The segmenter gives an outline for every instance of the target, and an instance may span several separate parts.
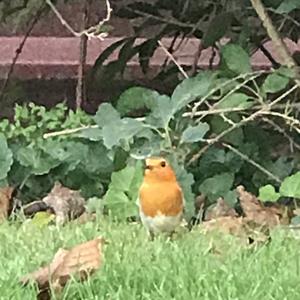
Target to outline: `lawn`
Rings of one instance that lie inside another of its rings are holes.
[[[0,226],[0,299],[29,299],[35,299],[36,291],[34,286],[21,287],[18,283],[18,279],[23,275],[34,270],[42,264],[50,261],[59,247],[70,247],[98,236],[104,236],[109,242],[105,247],[105,261],[103,267],[87,281],[83,283],[71,282],[64,290],[63,299],[183,299],[232,299],[300,299],[299,265],[300,259],[299,251],[300,247],[300,240],[288,237],[286,232],[278,231],[273,233],[271,243],[254,248],[245,247],[239,240],[230,236],[210,235],[202,235],[196,228],[191,232],[185,232],[180,234],[171,242],[161,237],[152,242],[148,240],[144,230],[139,224],[117,224],[105,221],[85,223],[81,225],[72,223],[60,229],[54,225],[40,229],[31,224],[15,225],[6,223]]]

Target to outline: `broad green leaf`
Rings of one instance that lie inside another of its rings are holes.
[[[231,24],[233,18],[233,14],[230,12],[224,12],[226,13],[221,13],[216,15],[212,20],[208,26],[208,28],[204,34],[202,41],[203,46],[206,48],[212,46],[220,39],[225,35],[227,31]]]
[[[285,13],[287,14],[296,9],[300,9],[300,4],[299,0],[284,0],[279,6],[276,10],[276,12],[281,14]]]
[[[216,108],[220,109],[233,108],[242,108],[246,109],[251,107],[252,105],[253,107],[253,101],[251,101],[251,99],[248,95],[241,93],[234,93],[228,96],[225,96],[225,99],[216,104]]]
[[[103,139],[102,128],[88,128],[84,129],[76,136],[88,139],[92,141],[99,141]]]
[[[221,48],[221,55],[222,59],[226,64],[227,68],[231,71],[237,74],[249,73],[251,70],[250,58],[246,51],[240,46],[236,44],[227,44]]]
[[[34,175],[42,175],[46,174],[52,169],[58,166],[61,162],[57,159],[52,158],[52,157],[44,152],[40,149],[36,149],[31,146],[26,146],[28,147],[21,148],[17,153],[17,159],[21,165],[22,165],[29,168]]]
[[[233,183],[234,179],[234,175],[235,174],[226,172],[227,173],[222,173],[206,179],[203,181],[199,187],[199,191],[203,194],[207,196],[210,201],[214,201],[219,197],[224,197],[231,190]]]
[[[122,140],[126,142],[127,143],[131,142],[130,141],[136,134],[144,129],[143,123],[142,122],[132,118],[122,118],[124,119],[117,120],[113,123],[104,126],[102,131],[103,135],[103,140],[104,144],[108,149],[112,149],[115,146],[120,145],[120,144]]]
[[[258,195],[259,200],[264,201],[262,202],[268,201],[275,202],[280,198],[280,194],[276,192],[274,186],[273,186],[269,184],[264,186],[259,189],[259,197]]]
[[[156,102],[153,110],[151,115],[149,116],[148,121],[158,128],[168,128],[170,120],[171,120],[174,114],[174,109],[173,104],[168,96],[161,96],[156,99]]]
[[[199,97],[202,97],[206,95],[214,84],[216,73],[211,72],[207,71],[205,72],[200,72],[197,76],[185,79],[176,87],[171,97],[171,101],[173,105],[174,114],[175,113],[186,106],[186,105],[195,100]]]
[[[114,172],[111,177],[111,182],[108,190],[104,197],[105,204],[110,212],[112,216],[120,220],[123,220],[130,216],[137,214],[138,209],[137,204],[138,190],[142,181],[143,175],[142,166],[140,162],[133,166],[129,166],[117,172]]]
[[[287,86],[289,82],[289,78],[285,77],[275,73],[271,73],[273,74],[268,75],[264,82],[262,86],[264,92],[267,93],[274,93],[278,92],[282,90]]]
[[[154,107],[156,100],[160,96],[159,93],[153,90],[142,87],[133,87],[128,89],[120,95],[120,96],[117,103],[117,110],[123,115],[125,115],[135,110],[146,108],[150,109]]]
[[[4,135],[2,134],[0,134],[0,181],[6,178],[9,171],[13,163],[13,157],[12,152],[8,147],[6,139]]]
[[[181,139],[181,143],[191,143],[201,141],[206,133],[207,133],[209,129],[209,125],[207,123],[203,123],[201,121],[198,125],[194,126],[190,126],[183,131]]]
[[[182,189],[184,195],[185,203],[185,215],[184,217],[188,222],[193,215],[194,213],[194,206],[195,196],[192,190],[192,186],[194,183],[194,179],[193,174],[189,173],[185,170],[183,166],[173,163],[172,166],[176,174],[177,179]]]
[[[111,104],[107,103],[104,103],[100,105],[96,114],[94,118],[95,121],[100,128],[104,126],[115,122],[119,120],[120,120],[120,115],[117,111]]]
[[[230,206],[228,207],[232,207],[233,208],[237,202],[238,198],[237,200],[237,194],[235,190],[231,190],[226,193],[225,193],[223,197],[225,202]]]
[[[298,172],[284,179],[284,180],[281,185],[280,189],[280,193],[282,196],[287,197],[300,198],[300,172]]]

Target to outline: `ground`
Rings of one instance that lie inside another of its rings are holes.
[[[0,299],[29,300],[35,299],[36,291],[34,286],[21,287],[18,283],[18,279],[23,275],[34,270],[42,264],[50,261],[59,247],[64,247],[68,248],[98,236],[104,236],[109,242],[105,247],[105,261],[102,268],[94,276],[84,283],[71,282],[65,289],[62,299],[122,299],[126,300],[149,299],[196,299],[225,300],[258,299],[262,300],[281,299],[300,299],[300,286],[299,282],[300,262],[299,250],[300,246],[300,240],[289,237],[286,230],[277,231],[273,233],[271,243],[252,248],[246,247],[238,240],[229,236],[202,235],[197,228],[191,232],[184,232],[176,236],[172,242],[161,237],[152,242],[148,240],[144,229],[138,224],[118,224],[101,220],[80,225],[71,223],[61,229],[55,226],[40,228],[26,223],[21,225],[4,223],[0,227],[0,277],[1,281],[0,292]]]

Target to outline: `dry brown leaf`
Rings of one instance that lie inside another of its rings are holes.
[[[2,222],[7,219],[11,206],[12,197],[13,189],[12,187],[3,187],[5,188],[0,188],[0,222]]]
[[[225,234],[229,234],[237,237],[241,239],[245,244],[254,243],[256,244],[262,242],[266,242],[269,238],[269,231],[263,226],[257,224],[251,220],[241,217],[224,216],[226,217],[221,217],[207,221],[202,223],[201,227],[204,233],[213,231],[217,231]]]
[[[57,223],[62,224],[71,219],[75,219],[84,213],[85,209],[85,199],[81,196],[79,191],[72,190],[68,188],[63,186],[58,182],[56,182],[53,188],[49,194],[41,200],[54,210],[56,218]]]
[[[229,216],[232,217],[237,217],[238,215],[235,210],[228,205],[223,198],[219,197],[217,201],[213,208],[207,211],[205,215],[205,221],[207,221],[221,217]]]
[[[25,285],[32,281],[37,282],[40,292],[40,299],[47,299],[45,290],[47,291],[49,296],[50,290],[49,291],[50,286],[54,286],[56,290],[61,290],[66,284],[69,279],[74,276],[80,280],[84,280],[101,266],[103,260],[102,253],[102,247],[104,243],[104,238],[96,238],[96,239],[80,244],[69,250],[61,249],[58,250],[50,264],[35,271],[21,278],[21,283]]]
[[[223,216],[225,217],[221,217],[207,221],[203,222],[201,226],[204,231],[207,232],[217,230],[221,232],[226,234],[239,235],[243,234],[243,218],[239,217],[240,218],[229,216]]]
[[[287,208],[278,205],[274,205],[270,207],[266,207],[252,194],[246,191],[243,186],[238,186],[236,190],[239,196],[240,204],[247,219],[253,221],[258,224],[263,226],[266,225],[270,227],[273,227],[280,224],[288,224],[290,216],[288,212]]]

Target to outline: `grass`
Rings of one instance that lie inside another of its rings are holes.
[[[42,264],[50,261],[59,247],[70,247],[98,236],[103,236],[110,242],[105,247],[105,262],[102,268],[87,281],[83,283],[72,281],[64,290],[63,299],[122,299],[127,300],[136,299],[201,299],[220,300],[231,299],[300,299],[299,268],[300,257],[299,253],[300,241],[286,236],[286,232],[279,231],[273,234],[272,242],[254,249],[244,246],[237,240],[229,236],[205,236],[197,230],[179,235],[172,243],[161,236],[153,242],[149,241],[142,227],[136,224],[116,224],[103,221],[94,223],[87,223],[82,225],[70,224],[60,229],[55,226],[47,227],[40,229],[30,224],[16,225],[5,223],[0,226],[0,299],[26,299],[30,300],[35,299],[36,291],[35,286],[20,287],[17,280],[23,275],[34,270]]]

